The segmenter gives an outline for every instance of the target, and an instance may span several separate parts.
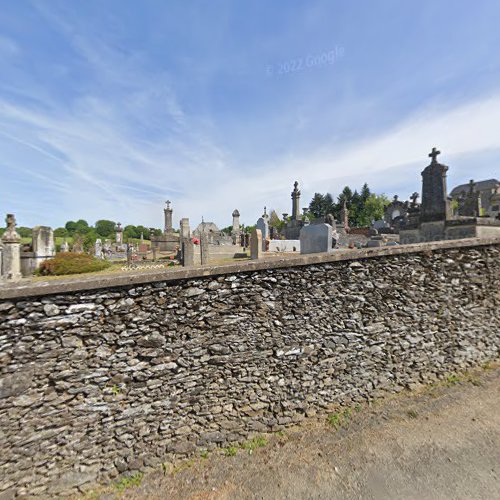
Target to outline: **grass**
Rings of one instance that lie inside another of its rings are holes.
[[[415,419],[418,417],[418,413],[414,410],[412,409],[407,411],[407,414],[410,418]]]
[[[224,456],[231,457],[236,455],[238,450],[238,448],[234,446],[229,446],[231,447],[222,448],[222,453],[223,451]]]
[[[327,418],[328,423],[336,430],[340,429],[342,427],[347,427],[348,423],[350,420],[352,413],[351,407],[343,409],[345,410],[330,414]]]
[[[120,493],[132,487],[136,487],[140,485],[145,474],[139,472],[131,476],[125,476],[120,479],[116,484],[115,482],[115,487]]]
[[[246,442],[241,445],[241,448],[248,451],[251,454],[255,449],[266,446],[268,443],[267,439],[263,436],[258,436],[256,437],[255,437],[251,440]]]

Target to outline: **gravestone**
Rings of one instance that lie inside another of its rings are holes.
[[[191,238],[181,238],[181,262],[182,266],[186,267],[190,267],[194,266],[194,245]]]
[[[95,244],[95,257],[101,259],[103,258],[103,250],[102,243],[101,239],[97,238]]]
[[[269,239],[269,228],[267,219],[263,217],[259,218],[256,224],[256,228],[260,230],[261,232],[261,241],[262,251],[266,251],[266,240]]]
[[[209,249],[208,238],[206,233],[201,233],[200,236],[200,251],[201,265],[205,265],[208,264],[209,256]]]
[[[180,222],[180,237],[181,239],[186,238],[190,238],[191,236],[189,222],[189,218],[182,218]]]
[[[123,243],[123,229],[120,222],[117,223],[117,224],[115,236],[116,238],[116,244],[117,246],[121,246]]]
[[[480,214],[480,193],[474,189],[476,185],[473,180],[470,180],[469,185],[469,190],[462,199],[460,208],[459,215],[463,216],[474,217],[478,217]]]
[[[15,229],[16,225],[16,220],[14,214],[7,214],[6,220],[7,228],[1,239],[3,245],[2,256],[2,268],[0,273],[4,279],[11,281],[17,281],[22,278],[21,271],[21,261],[20,246],[21,238]]]
[[[434,148],[428,156],[432,159],[430,164],[422,171],[422,199],[420,217],[420,222],[446,221],[451,219],[451,209],[447,194],[446,177],[448,166],[438,163],[437,156],[441,153]]]
[[[73,241],[72,252],[75,253],[83,253],[83,238],[78,234],[73,237]]]
[[[70,248],[69,249],[69,245],[65,238],[63,242],[61,245],[61,252],[69,252]]]
[[[250,251],[252,260],[256,260],[261,258],[262,248],[262,243],[263,239],[261,230],[257,228],[253,228],[255,229],[251,232],[250,239]]]
[[[36,267],[38,268],[43,261],[54,257],[55,253],[55,245],[54,236],[52,228],[44,226],[35,226],[32,231],[32,248],[36,261]]]
[[[300,248],[301,254],[306,254],[328,252],[332,251],[332,226],[325,223],[321,223],[319,224],[313,224],[303,227],[300,232]]]

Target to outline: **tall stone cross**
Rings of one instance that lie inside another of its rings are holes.
[[[419,194],[416,192],[414,192],[410,198],[412,201],[412,206],[415,207],[417,203],[417,199],[419,198]]]
[[[171,202],[172,201],[168,200],[166,202],[166,208],[169,209],[170,209],[170,206]]]
[[[437,161],[437,156],[442,153],[434,147],[433,146],[431,153],[428,155],[431,159],[432,157],[432,163],[436,163]]]

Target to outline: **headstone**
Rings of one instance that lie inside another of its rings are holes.
[[[209,258],[209,248],[208,239],[206,233],[201,233],[200,236],[200,249],[201,265],[205,265],[208,264]]]
[[[181,239],[186,238],[190,238],[191,236],[190,228],[189,223],[189,218],[182,218],[180,222],[180,237]]]
[[[319,224],[313,224],[303,227],[300,232],[300,242],[301,254],[306,254],[328,252],[332,250],[332,226],[325,223],[321,223]]]
[[[262,243],[263,239],[261,230],[255,227],[250,236],[250,251],[252,260],[256,260],[261,258],[262,248]]]
[[[448,166],[438,163],[436,158],[441,153],[434,148],[428,156],[432,159],[430,165],[425,168],[422,173],[423,182],[422,185],[422,202],[421,207],[420,222],[445,221],[451,219],[451,209],[447,194],[446,177]]]
[[[269,229],[268,222],[264,217],[260,217],[262,218],[259,218],[256,224],[256,228],[260,230],[261,234],[261,241],[262,251],[266,251],[266,240],[269,239]]]
[[[141,253],[147,253],[149,250],[149,246],[147,244],[143,243],[141,243],[140,245],[139,243],[138,252]]]
[[[63,243],[61,245],[61,252],[69,252],[70,248],[69,247],[68,241],[67,243],[66,238],[64,238]]]
[[[127,265],[131,265],[132,264],[133,256],[133,245],[129,244],[127,244],[126,255],[127,261]]]
[[[1,239],[3,245],[2,256],[1,271],[0,273],[4,279],[11,281],[17,281],[22,278],[21,271],[21,263],[20,246],[21,238],[15,229],[16,225],[16,220],[14,214],[7,214],[6,220],[7,228]]]
[[[82,253],[83,251],[83,241],[82,236],[78,234],[73,237],[73,241],[72,252],[75,253]]]
[[[166,204],[166,205],[164,209],[164,234],[169,234],[173,232],[172,219],[173,210],[170,206],[171,202],[167,199]]]
[[[231,234],[233,245],[236,245],[237,242],[241,232],[240,223],[240,215],[239,210],[235,209],[232,214],[233,220],[232,225],[232,229]]]
[[[32,231],[32,248],[36,261],[36,267],[38,268],[43,261],[54,257],[55,253],[55,245],[54,236],[52,228],[44,226],[35,226]]]
[[[118,221],[115,235],[116,237],[116,245],[119,246],[123,244],[123,229],[120,222],[119,223]]]
[[[480,214],[480,193],[474,189],[476,185],[473,180],[470,180],[469,185],[469,189],[467,193],[462,197],[461,201],[461,205],[459,213],[460,216],[478,217]]]
[[[104,258],[103,251],[102,243],[101,239],[97,238],[95,244],[95,257],[100,259]]]
[[[186,267],[190,267],[194,266],[194,245],[191,238],[181,238],[182,266]]]

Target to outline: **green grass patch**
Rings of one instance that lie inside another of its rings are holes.
[[[268,443],[266,437],[262,436],[257,436],[241,445],[241,448],[248,451],[250,453],[252,453],[255,449],[266,446]]]
[[[234,446],[229,446],[231,447],[223,448],[222,451],[225,457],[226,456],[231,457],[236,455],[238,450],[238,448]]]
[[[418,417],[418,413],[415,410],[411,409],[407,411],[408,418],[409,417],[413,419],[416,419]]]
[[[351,408],[345,408],[344,410],[331,414],[326,418],[330,426],[337,430],[342,427],[346,427],[351,418],[352,412]]]
[[[132,487],[136,487],[140,485],[145,474],[139,472],[131,476],[125,476],[120,479],[116,484],[115,482],[115,487],[120,493]]]

